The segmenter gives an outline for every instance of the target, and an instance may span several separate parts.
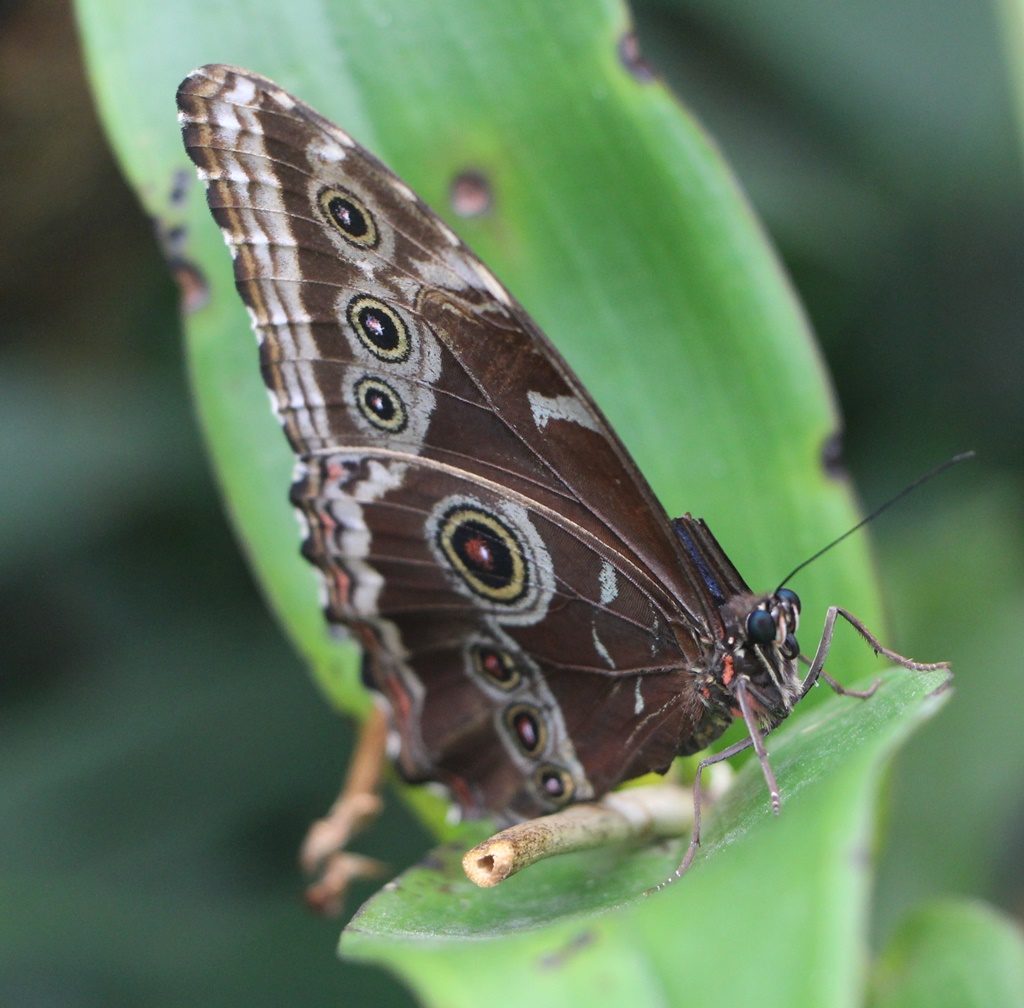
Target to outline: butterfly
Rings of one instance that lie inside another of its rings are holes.
[[[809,674],[798,673],[800,600],[791,589],[753,593],[701,518],[668,516],[598,407],[551,343],[484,264],[398,177],[336,126],[270,81],[246,70],[213,64],[190,73],[177,92],[185,146],[206,185],[209,206],[232,252],[237,286],[257,334],[262,375],[298,465],[290,496],[304,529],[303,554],[322,574],[325,619],[362,645],[364,682],[381,700],[396,744],[395,765],[406,780],[440,782],[464,815],[517,821],[597,798],[631,777],[665,771],[676,757],[702,751],[741,716],[750,735],[723,755],[754,745],[776,807],[780,796],[762,742],[820,677],[836,617],[842,615],[889,658],[922,669],[881,646],[853,616],[833,606]],[[700,840],[696,829],[686,864]]]

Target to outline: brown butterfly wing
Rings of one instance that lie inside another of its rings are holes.
[[[551,515],[471,477],[444,472],[413,456],[393,457],[365,449],[353,454],[324,454],[309,460],[292,493],[310,528],[305,555],[322,569],[327,587],[329,620],[353,626],[367,651],[370,682],[388,698],[402,737],[400,765],[409,779],[439,779],[450,786],[465,810],[528,815],[558,807],[570,798],[592,798],[627,777],[668,765],[696,712],[687,703],[685,660],[671,625],[643,589],[614,572],[600,548]],[[459,553],[451,535],[475,520],[481,543],[506,561],[486,570],[472,565],[472,552]],[[558,572],[566,558],[575,558],[566,578]],[[610,577],[615,579],[616,598],[609,599]]]
[[[303,551],[325,576],[328,619],[351,629],[367,650],[368,680],[388,698],[401,740],[400,765],[409,777],[442,780],[466,811],[528,815],[601,793],[625,777],[666,765],[699,716],[688,678],[718,613],[685,564],[665,514],[607,423],[564,361],[491,274],[399,179],[337,128],[265,79],[244,71],[214,65],[192,73],[178,90],[185,144],[208,184],[208,200],[234,255],[236,280],[259,339],[263,374],[301,467],[292,495],[308,529]]]

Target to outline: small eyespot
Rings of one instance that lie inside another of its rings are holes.
[[[799,645],[795,636],[791,633],[787,634],[781,647],[782,656],[787,660],[792,660],[798,657],[799,653]]]
[[[401,363],[408,359],[411,351],[411,343],[408,330],[401,316],[385,302],[367,295],[358,295],[350,301],[346,310],[346,317],[363,346],[378,359],[386,363]]]
[[[388,433],[399,433],[407,427],[408,415],[400,396],[389,384],[379,379],[364,376],[354,385],[354,398],[360,413],[375,427]]]
[[[757,644],[768,644],[774,641],[776,636],[776,622],[768,611],[761,609],[756,609],[748,615],[746,626],[746,632],[749,642]]]
[[[511,691],[516,688],[521,680],[521,674],[511,654],[506,651],[483,645],[476,645],[472,648],[471,655],[474,669],[481,677],[505,690]]]
[[[520,748],[526,755],[535,755],[544,749],[547,741],[547,731],[540,713],[534,707],[524,704],[517,704],[508,708],[504,715],[506,724]]]
[[[534,773],[534,784],[541,797],[553,805],[560,806],[570,802],[575,789],[572,778],[566,771],[551,764],[542,764]]]
[[[317,201],[321,211],[328,223],[352,244],[362,248],[374,248],[378,241],[378,234],[374,218],[362,201],[348,191],[334,187],[324,187],[318,195]]]

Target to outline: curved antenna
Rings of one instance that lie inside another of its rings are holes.
[[[917,478],[846,531],[799,564],[780,582],[776,590],[783,587],[800,571],[881,514],[911,492],[952,466],[975,457],[976,452],[971,450],[953,456]]]

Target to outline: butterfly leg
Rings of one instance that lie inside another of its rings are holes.
[[[702,774],[705,768],[729,759],[750,747],[754,748],[768,789],[773,813],[778,814],[781,807],[781,796],[775,775],[770,763],[764,740],[765,736],[750,705],[745,680],[741,678],[735,683],[734,694],[748,731],[748,737],[701,761],[697,767],[694,784],[694,825],[690,842],[682,860],[673,874],[665,881],[647,892],[657,891],[681,877],[690,868],[700,845],[702,790]],[[815,673],[816,678],[821,675],[820,664]],[[830,624],[827,628],[830,641],[832,628]]]
[[[729,759],[753,745],[753,741],[749,736],[700,761],[696,769],[693,790],[693,824],[690,842],[680,864],[667,879],[645,891],[645,895],[650,895],[663,889],[680,878],[690,867],[700,846],[701,824],[701,811],[704,791],[702,779],[704,770]]]
[[[383,866],[379,861],[343,850],[350,839],[378,816],[383,804],[379,791],[381,785],[389,725],[387,715],[375,706],[361,728],[342,790],[326,816],[312,824],[301,847],[300,864],[307,875],[317,877],[306,890],[306,902],[318,912],[332,916],[340,912],[345,891],[353,879],[379,877],[383,872]]]
[[[807,694],[820,677],[838,694],[864,698],[870,697],[878,688],[881,680],[876,680],[869,689],[862,691],[849,690],[830,677],[824,670],[824,663],[830,650],[837,617],[842,616],[872,648],[876,655],[882,655],[902,667],[916,671],[931,671],[951,668],[949,662],[925,663],[915,661],[886,648],[859,619],[843,608],[832,605],[828,610],[819,644],[801,688],[801,698]]]

